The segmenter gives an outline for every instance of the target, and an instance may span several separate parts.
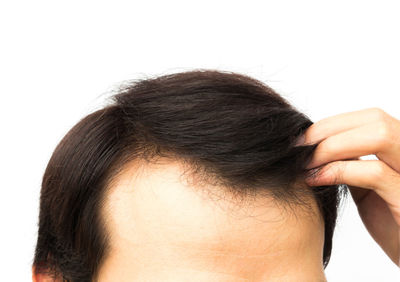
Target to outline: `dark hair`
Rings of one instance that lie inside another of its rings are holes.
[[[306,167],[317,145],[295,146],[297,140],[313,122],[304,114],[297,110],[267,85],[246,75],[230,72],[198,69],[190,71],[137,80],[120,87],[117,94],[110,96],[112,103],[84,117],[70,130],[57,146],[51,157],[43,177],[41,193],[38,237],[33,264],[37,273],[48,273],[68,281],[90,281],[96,277],[98,270],[108,251],[108,239],[101,213],[107,187],[129,161],[137,159],[152,160],[160,155],[178,159],[188,164],[201,180],[218,183],[234,191],[244,192],[267,190],[279,201],[294,202],[300,190],[294,183],[304,178],[307,172]],[[336,186],[306,187],[315,198],[323,218],[325,227],[325,239],[323,253],[324,268],[329,263],[332,245],[332,239],[342,192],[348,190]]]

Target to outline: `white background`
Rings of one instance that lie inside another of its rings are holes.
[[[108,1],[1,1],[0,8],[1,49],[0,54],[1,192],[0,281],[31,281],[30,269],[36,237],[40,184],[45,167],[55,147],[67,131],[81,118],[104,103],[109,88],[125,79],[140,78],[198,68],[209,68],[241,72],[262,80],[288,99],[315,122],[323,117],[369,107],[379,107],[399,119],[400,71],[400,5],[398,1],[224,1]],[[350,197],[342,211],[334,239],[333,255],[326,273],[329,282],[362,281],[400,281],[400,271],[371,238],[359,219],[353,202]]]

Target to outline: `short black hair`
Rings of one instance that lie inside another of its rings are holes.
[[[239,193],[266,190],[278,200],[291,202],[299,198],[295,183],[305,177],[312,154],[318,144],[295,146],[297,140],[313,122],[265,83],[243,74],[206,69],[197,69],[189,71],[135,80],[120,86],[115,94],[110,97],[111,103],[81,119],[65,136],[56,147],[43,175],[41,192],[38,236],[33,265],[37,273],[45,272],[68,281],[90,281],[96,277],[98,270],[108,251],[108,238],[100,212],[104,203],[107,187],[129,161],[137,159],[151,160],[159,156],[165,156],[180,160],[190,165],[202,180],[217,183]],[[308,187],[316,201],[324,220],[325,236],[322,265],[327,266],[331,254],[333,234],[340,202],[347,189],[345,185]]]

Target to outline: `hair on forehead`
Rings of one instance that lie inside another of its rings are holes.
[[[134,80],[121,85],[109,99],[110,103],[83,118],[67,133],[54,150],[43,176],[40,203],[39,227],[34,262],[37,272],[46,271],[70,281],[90,281],[96,277],[98,270],[108,251],[108,240],[101,211],[108,188],[130,162],[138,160],[150,163],[165,159],[180,161],[185,169],[183,176],[197,187],[222,187],[232,195],[270,195],[280,203],[306,205],[305,198],[314,197],[324,220],[325,236],[323,255],[324,268],[328,264],[331,252],[333,233],[340,201],[347,191],[345,186],[306,187],[303,183],[307,172],[306,168],[317,145],[295,146],[297,140],[313,122],[265,83],[245,75],[232,72],[202,69],[190,71]]]

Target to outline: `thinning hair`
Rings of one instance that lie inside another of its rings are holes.
[[[117,92],[109,98],[111,103],[81,119],[64,137],[56,147],[48,163],[42,180],[38,235],[33,264],[37,273],[47,273],[68,281],[93,281],[109,249],[109,242],[101,212],[108,186],[127,163],[133,160],[151,160],[162,157],[180,160],[191,168],[190,175],[196,175],[196,181],[221,185],[233,193],[243,194],[262,191],[266,191],[279,201],[290,203],[301,203],[301,195],[308,194],[315,198],[324,221],[325,235],[323,254],[323,266],[327,266],[331,254],[333,234],[340,202],[347,189],[341,185],[300,188],[294,184],[306,177],[308,164],[315,149],[318,144],[295,146],[297,140],[313,122],[267,85],[246,75],[224,71],[197,69],[195,70],[136,80],[119,87]]]

